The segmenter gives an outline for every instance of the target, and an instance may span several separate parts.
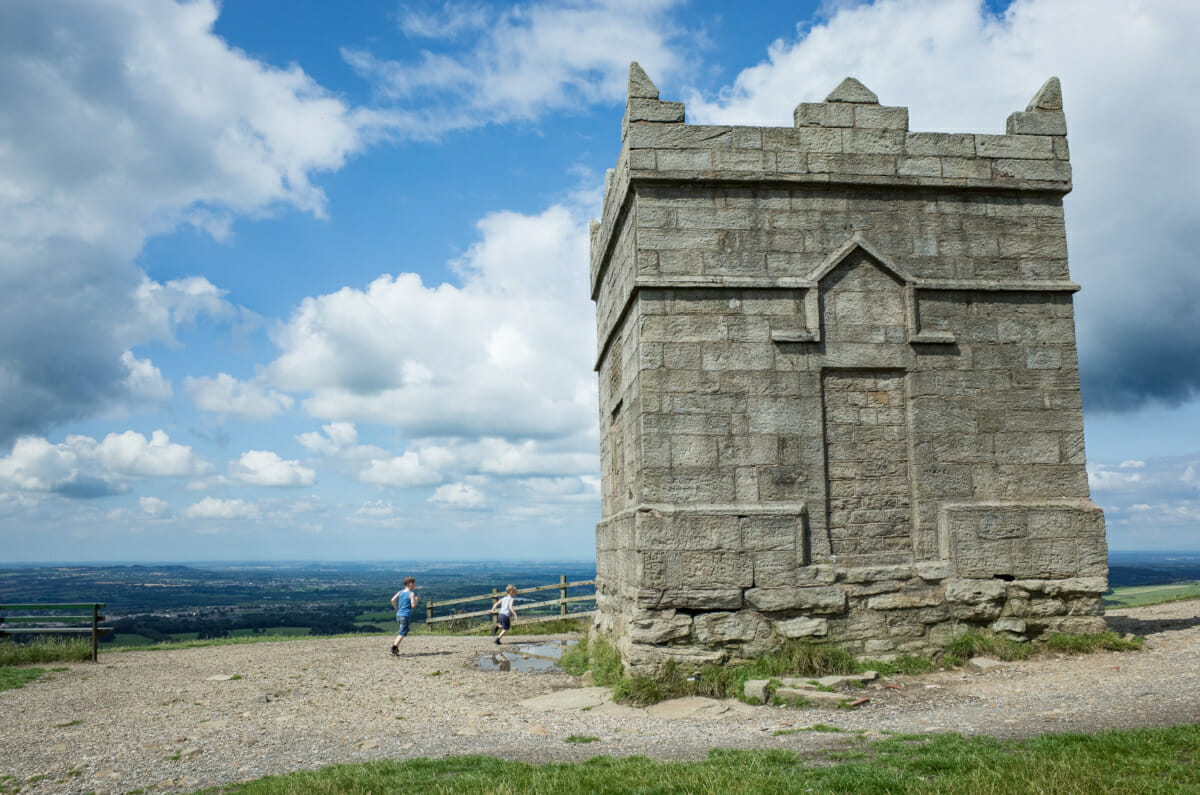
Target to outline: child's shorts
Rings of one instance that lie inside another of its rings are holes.
[[[498,621],[500,628],[506,631],[511,628],[511,619],[509,614],[503,613],[498,613]]]
[[[410,621],[411,616],[407,615],[402,616],[398,615],[397,617],[398,627],[397,635],[403,637],[407,635],[409,631]]]

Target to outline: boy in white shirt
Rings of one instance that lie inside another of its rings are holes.
[[[506,595],[500,598],[489,612],[493,614],[498,614],[498,623],[500,630],[494,642],[500,644],[501,640],[511,627],[511,623],[518,617],[513,605],[517,590],[514,585],[510,584],[505,589]]]

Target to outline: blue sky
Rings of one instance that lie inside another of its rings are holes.
[[[593,310],[587,294],[587,224],[599,211],[604,171],[616,160],[628,62],[638,60],[668,99],[685,101],[689,122],[787,126],[796,103],[820,100],[847,75],[857,76],[887,104],[909,106],[912,130],[998,132],[1052,74],[1062,79],[1076,184],[1066,208],[1081,360],[1090,480],[1114,549],[1200,549],[1200,268],[1195,267],[1200,231],[1200,105],[1200,6],[1192,2],[1080,0],[845,2],[732,4],[694,0],[545,0],[531,3],[253,0],[11,0],[0,5],[0,371],[0,539],[6,561],[89,560],[591,558],[599,510]]]

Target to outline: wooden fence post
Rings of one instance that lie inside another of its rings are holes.
[[[427,626],[433,617],[433,606],[432,602],[427,602]]]
[[[92,603],[92,630],[91,634],[92,642],[92,662],[98,662],[98,637],[99,609],[100,605],[96,603]]]
[[[568,614],[566,601],[567,595],[567,590],[566,586],[567,580],[567,576],[565,575],[560,575],[560,579],[561,589],[560,588],[562,602],[560,604],[560,615],[564,617]]]
[[[496,628],[498,624],[498,614],[494,613],[491,615],[492,631],[492,635],[496,634]],[[492,600],[492,608],[494,608],[499,597],[499,591],[493,587],[491,596]]]

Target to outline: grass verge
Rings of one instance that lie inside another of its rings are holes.
[[[1045,736],[1026,741],[1004,741],[955,735],[895,737],[857,746],[853,754],[840,754],[841,764],[829,764],[831,757],[810,762],[786,750],[714,750],[699,762],[656,762],[643,757],[617,758],[599,756],[583,762],[536,765],[479,756],[442,759],[390,760],[339,766],[253,781],[207,792],[279,795],[354,793],[527,793],[551,795],[603,792],[689,793],[720,795],[767,792],[987,795],[1029,795],[1052,792],[1062,795],[1090,795],[1097,792],[1191,793],[1200,788],[1200,725],[1170,728]]]
[[[91,639],[66,636],[42,635],[27,643],[17,643],[11,640],[0,640],[0,666],[25,665],[58,662],[79,662],[91,660]]]

